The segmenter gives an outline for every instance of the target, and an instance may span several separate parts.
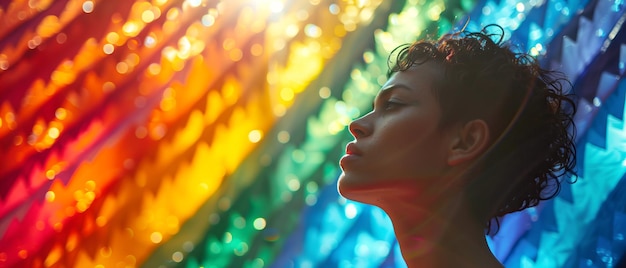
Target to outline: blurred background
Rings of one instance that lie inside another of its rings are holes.
[[[477,30],[490,22],[502,25],[515,48],[536,56],[545,67],[566,72],[579,99],[578,128],[578,182],[564,185],[559,196],[539,206],[503,218],[500,233],[487,237],[496,256],[508,267],[615,267],[626,248],[626,130],[624,122],[626,51],[625,3],[621,0],[263,0],[106,0],[20,0],[0,1],[0,267],[404,267],[388,217],[379,209],[345,200],[336,193],[336,180],[340,171],[337,163],[351,137],[346,129],[349,121],[370,110],[373,98],[386,79],[387,56],[394,47],[426,37],[434,38],[467,25],[467,30]]]

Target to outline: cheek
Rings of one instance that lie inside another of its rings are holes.
[[[433,123],[429,120],[405,120],[401,122],[384,126],[381,129],[385,132],[381,140],[385,140],[389,147],[398,153],[407,154],[419,155],[430,146],[435,144],[437,137]]]
[[[427,174],[432,175],[440,169],[442,164],[445,162],[443,157],[444,149],[441,138],[437,131],[429,124],[414,124],[412,128],[390,129],[389,144],[387,152],[387,159],[386,164],[393,166],[399,171],[407,172],[413,174]]]

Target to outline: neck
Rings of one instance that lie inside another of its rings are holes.
[[[391,200],[383,200],[378,204],[391,218],[396,236],[404,259],[409,267],[503,267],[492,254],[487,244],[484,233],[484,224],[472,217],[462,197],[450,198],[445,202],[439,202],[426,206],[421,202],[415,202],[413,197],[407,199],[402,196],[396,196]]]

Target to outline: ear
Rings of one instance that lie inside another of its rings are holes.
[[[486,150],[489,143],[489,128],[486,122],[481,119],[476,119],[468,122],[456,129],[459,130],[453,138],[451,143],[447,161],[450,166],[454,166],[476,159]]]

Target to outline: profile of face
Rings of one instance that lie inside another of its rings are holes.
[[[434,63],[427,62],[393,74],[375,98],[373,110],[352,122],[348,128],[355,139],[346,146],[346,153],[339,162],[342,170],[338,183],[338,190],[342,196],[356,201],[373,204],[385,194],[397,194],[399,190],[410,191],[418,195],[426,191],[445,176],[448,165],[448,150],[451,138],[440,127],[441,109],[433,90],[433,83],[441,74],[441,69]]]

